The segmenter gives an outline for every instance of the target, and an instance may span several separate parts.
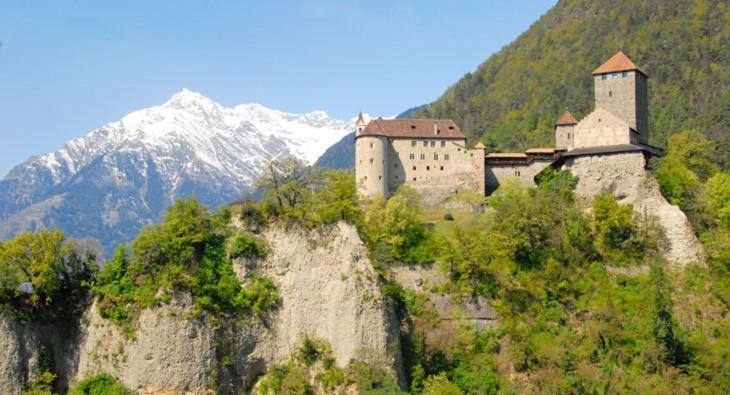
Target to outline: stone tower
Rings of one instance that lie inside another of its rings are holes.
[[[648,144],[648,76],[639,68],[622,52],[618,52],[593,72],[595,91],[595,108],[606,110],[627,122],[632,131],[632,143]]]
[[[562,148],[560,149],[570,150],[574,148],[575,127],[578,123],[577,121],[570,112],[566,112],[556,123],[555,127],[556,141],[556,148]]]
[[[355,153],[355,175],[359,193],[367,196],[388,195],[388,140],[386,136],[372,135],[363,135],[366,125],[363,118],[362,113],[360,113],[356,122]]]

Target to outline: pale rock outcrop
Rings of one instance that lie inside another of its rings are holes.
[[[269,363],[280,363],[288,360],[305,335],[326,341],[330,346],[339,366],[345,366],[352,360],[361,360],[400,368],[400,353],[398,321],[390,306],[380,293],[378,275],[367,257],[365,248],[354,226],[342,223],[319,230],[307,230],[297,227],[287,230],[276,227],[266,230],[262,235],[271,248],[268,257],[252,266],[277,284],[282,300],[280,307],[272,316],[267,329],[259,331],[259,338],[251,354],[253,359],[261,359]],[[242,280],[251,272],[251,262],[239,261],[238,273]]]
[[[211,324],[206,322],[206,314],[199,319],[188,318],[192,302],[190,295],[177,295],[171,304],[156,308],[144,310],[139,317],[138,327],[132,339],[125,337],[117,325],[101,317],[95,304],[85,313],[84,320],[89,323],[83,327],[78,346],[78,364],[75,380],[105,372],[116,377],[128,387],[143,393],[158,393],[169,391],[180,393],[186,392],[198,394],[204,393],[212,387],[211,373],[216,367],[216,333]]]
[[[687,217],[678,207],[667,202],[661,194],[658,183],[646,170],[646,158],[642,152],[630,152],[566,158],[562,168],[570,170],[572,174],[580,178],[575,194],[589,202],[596,194],[609,193],[614,195],[621,204],[631,204],[637,212],[656,217],[668,243],[663,255],[677,268],[690,263],[703,263],[703,254],[702,247]]]
[[[18,337],[18,331],[17,324],[13,316],[7,313],[0,314],[0,351],[0,382],[0,386],[6,394],[19,394],[22,389],[23,375],[21,371],[22,367],[21,343]]]

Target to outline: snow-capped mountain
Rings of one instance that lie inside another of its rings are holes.
[[[272,158],[293,155],[312,163],[329,147],[354,129],[354,120],[334,120],[322,111],[300,114],[291,114],[254,104],[243,104],[228,109],[198,93],[183,90],[162,105],[136,111],[68,143],[57,151],[33,157],[13,169],[0,184],[0,238],[8,238],[19,231],[36,229],[40,227],[57,227],[76,237],[90,236],[97,238],[107,247],[131,240],[143,225],[157,221],[166,208],[177,198],[194,195],[203,203],[214,206],[232,201],[249,192],[265,166]]]

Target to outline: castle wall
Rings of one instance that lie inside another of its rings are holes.
[[[486,185],[487,193],[491,193],[507,180],[512,179],[518,179],[521,185],[527,187],[535,185],[535,177],[547,167],[554,162],[551,160],[535,160],[526,164],[513,163],[513,164],[506,163],[502,164],[491,163],[486,166]]]
[[[636,138],[632,137],[632,133],[625,121],[607,110],[599,108],[587,116],[576,125],[574,132],[573,148],[579,148],[601,146],[629,144],[635,142]]]
[[[358,190],[361,194],[369,196],[374,196],[379,194],[388,195],[388,154],[389,150],[387,138],[378,136],[363,136],[356,139],[356,164],[355,168],[356,180],[358,184]]]

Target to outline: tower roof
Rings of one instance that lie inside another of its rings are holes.
[[[621,51],[619,51],[603,64],[592,72],[593,75],[625,71],[637,71],[646,76],[648,75],[637,66],[634,63],[628,56]]]
[[[360,111],[356,120],[356,124],[365,124],[365,123],[362,111],[361,113]]]
[[[576,119],[574,117],[570,112],[565,112],[557,122],[556,122],[555,126],[557,126],[574,125],[578,123]]]

